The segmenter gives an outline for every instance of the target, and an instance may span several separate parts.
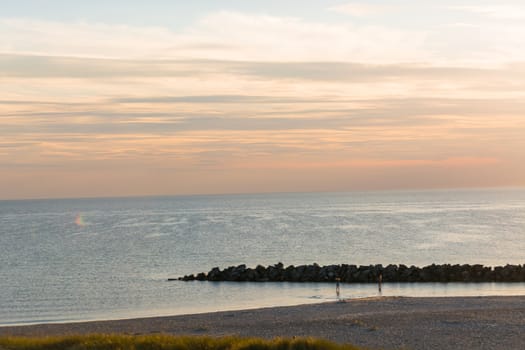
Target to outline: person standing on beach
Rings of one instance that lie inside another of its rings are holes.
[[[378,290],[380,294],[382,291],[382,271],[379,271],[378,276]]]
[[[336,280],[336,293],[337,299],[341,300],[340,299],[340,278],[338,277],[334,280]]]

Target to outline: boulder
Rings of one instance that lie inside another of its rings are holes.
[[[308,265],[290,266],[286,267],[281,262],[267,267],[258,264],[255,268],[247,268],[245,264],[229,267],[222,270],[218,267],[212,268],[207,274],[203,272],[170,279],[174,280],[191,281],[195,280],[204,281],[231,281],[240,282],[249,281],[254,282],[279,281],[302,282],[334,282],[336,278],[340,278],[343,283],[377,283],[379,274],[381,274],[383,282],[514,282],[525,282],[525,266],[508,264],[504,266],[488,267],[478,264],[473,265],[465,264],[461,265],[457,264],[434,264],[422,267],[389,264],[385,268],[381,264],[373,265],[363,265],[359,266],[347,264],[320,266],[316,263]]]

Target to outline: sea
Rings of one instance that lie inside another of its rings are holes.
[[[282,262],[285,266],[305,264],[400,264],[422,266],[434,263],[476,263],[491,266],[525,263],[525,188],[505,189],[360,192],[334,193],[294,193],[124,198],[56,199],[0,201],[0,326],[26,324],[118,319],[221,311],[336,301],[335,286],[329,283],[295,283],[199,282],[167,281],[179,276],[242,264],[252,267]],[[450,296],[525,295],[525,283],[385,283],[380,294],[375,284],[342,284],[341,291],[342,298],[357,298],[379,296]]]

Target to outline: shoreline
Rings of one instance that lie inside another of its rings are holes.
[[[294,289],[286,289],[286,293],[282,294],[268,293],[257,296],[258,288],[248,291],[250,297],[233,302],[224,302],[219,298],[213,303],[195,303],[187,305],[183,303],[177,303],[166,308],[152,308],[148,309],[140,308],[93,313],[59,314],[51,313],[49,317],[35,317],[24,320],[13,318],[0,319],[0,327],[30,326],[44,324],[80,323],[103,321],[112,321],[161,317],[182,316],[220,312],[238,311],[274,307],[283,307],[335,302],[337,299],[333,289],[334,285],[312,282],[299,283],[285,282],[268,282],[263,284],[253,283],[247,283],[246,287],[273,286],[289,285],[302,288],[298,292]],[[349,284],[341,284],[341,299],[352,300],[379,297],[436,298],[508,296],[525,296],[525,282],[497,282],[463,283],[459,282],[443,283],[438,282],[420,283],[411,283],[387,282],[382,284],[382,292],[378,292],[376,284],[369,283]],[[245,286],[242,282],[224,282],[225,286]],[[219,282],[184,282],[178,281],[177,283],[203,283],[207,286],[214,285]],[[228,296],[227,292],[221,296]],[[206,295],[211,295],[208,290]]]
[[[401,348],[422,349],[479,349],[522,349],[525,344],[525,296],[479,296],[475,297],[372,297],[333,302],[230,311],[170,316],[124,319],[116,320],[8,326],[0,326],[0,336],[43,336],[102,333],[143,334],[156,334],[224,336],[231,335],[271,339],[277,337],[318,337],[341,343],[347,343],[370,348],[397,349]]]

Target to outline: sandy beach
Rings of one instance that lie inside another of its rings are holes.
[[[7,335],[33,336],[99,333],[145,334],[160,333],[179,335],[203,335],[218,336],[233,335],[269,338],[279,337],[310,336],[324,338],[340,343],[350,343],[365,347],[387,349],[523,349],[525,345],[525,296],[503,297],[408,298],[402,297],[390,297],[350,300],[339,302],[283,307],[177,316],[89,322],[5,327],[0,327],[0,336]]]

